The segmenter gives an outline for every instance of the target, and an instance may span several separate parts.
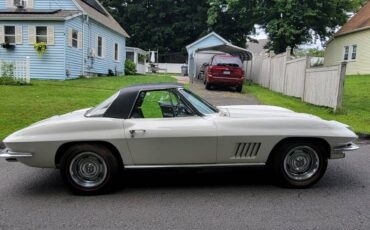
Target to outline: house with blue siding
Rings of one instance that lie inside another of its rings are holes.
[[[82,75],[88,76],[113,74],[123,74],[126,55],[126,39],[130,36],[97,0],[0,0],[0,60],[16,61],[25,59],[29,56],[30,64],[29,72],[32,79],[56,79],[60,80],[76,78]],[[34,44],[46,44],[46,51],[41,56],[35,49]]]

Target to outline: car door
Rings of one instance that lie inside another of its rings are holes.
[[[131,118],[124,120],[125,137],[132,156],[133,160],[136,165],[200,164],[211,163],[216,163],[217,149],[217,136],[216,127],[211,119],[195,115],[176,93],[169,90],[159,90],[153,91],[141,92],[135,105]]]

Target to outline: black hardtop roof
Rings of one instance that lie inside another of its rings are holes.
[[[183,88],[183,84],[173,83],[157,83],[153,84],[142,84],[129,86],[121,89],[118,96],[115,100],[111,105],[104,115],[105,117],[118,118],[122,118],[127,119],[129,116],[132,108],[138,96],[139,92],[144,91],[153,90],[174,89]]]
[[[150,84],[139,84],[126,87],[121,89],[121,93],[129,93],[142,91],[149,90],[156,90],[165,89],[182,88],[183,86],[184,85],[177,83],[154,83]]]

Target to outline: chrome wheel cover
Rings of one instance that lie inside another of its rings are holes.
[[[97,154],[92,152],[83,152],[76,155],[72,160],[69,167],[69,172],[72,179],[75,183],[82,187],[86,188],[90,188],[98,186],[103,183],[107,176],[107,166],[103,158]]]
[[[290,150],[286,155],[283,162],[284,166],[284,170],[287,176],[292,179],[297,181],[301,181],[309,179],[315,175],[319,168],[320,160],[317,152],[312,148],[308,146],[299,146]]]

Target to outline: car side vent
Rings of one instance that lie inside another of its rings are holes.
[[[261,146],[261,143],[237,143],[235,154],[234,158],[239,159],[251,158],[255,158],[256,157]]]

